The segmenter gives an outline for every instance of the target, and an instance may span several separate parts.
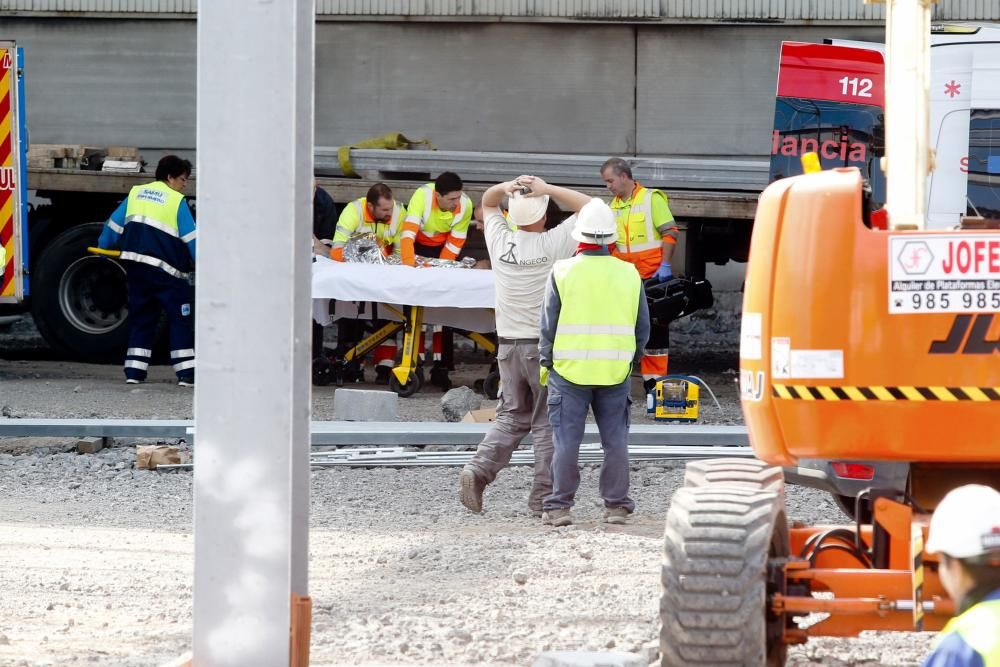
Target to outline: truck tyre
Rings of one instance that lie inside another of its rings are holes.
[[[127,321],[127,285],[125,272],[121,264],[110,258],[92,255],[87,252],[87,247],[96,245],[102,227],[102,223],[89,223],[71,228],[54,238],[41,253],[31,270],[31,307],[34,320],[40,332],[49,344],[63,353],[79,360],[93,362],[121,362],[127,345],[129,332]]]
[[[685,470],[684,487],[700,487],[712,483],[733,483],[771,491],[783,491],[784,485],[783,470],[779,467],[769,465],[757,459],[727,458],[721,458],[688,462]]]
[[[788,529],[784,509],[783,490],[764,490],[737,483],[710,483],[697,487],[682,487],[674,495],[667,517],[662,578],[660,651],[662,667],[688,667],[693,664],[705,664],[756,667],[785,665],[786,647],[781,639],[786,619],[769,611],[769,599],[772,594],[783,591],[783,566],[789,551]]]

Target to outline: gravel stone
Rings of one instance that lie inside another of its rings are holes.
[[[474,390],[466,386],[461,386],[448,390],[441,399],[441,407],[445,420],[449,422],[459,422],[470,411],[480,409],[482,404],[482,397],[476,394]]]
[[[600,471],[593,465],[582,470],[573,529],[552,530],[528,514],[525,505],[533,474],[526,466],[506,469],[486,491],[484,514],[466,513],[457,500],[457,468],[317,469],[310,476],[310,592],[319,621],[314,629],[312,664],[483,664],[524,667],[545,650],[605,650],[612,638],[618,650],[649,656],[656,645],[664,515],[683,478],[683,463],[637,464],[630,478],[637,511],[629,525],[606,529],[597,491]],[[65,453],[76,439],[8,438],[0,440],[0,518],[4,563],[0,578],[0,665],[59,665],[88,662],[136,667],[161,665],[190,650],[193,582],[193,473],[133,470],[135,444],[155,444],[156,440],[123,440],[96,456]],[[193,393],[177,389],[170,366],[154,366],[140,393],[125,390],[118,365],[87,365],[61,360],[41,361],[35,351],[26,359],[0,360],[5,417],[191,419]],[[790,649],[788,665],[920,665],[932,634],[865,633],[857,639],[822,638]],[[701,357],[672,353],[672,371],[694,373],[709,383],[723,405],[720,411],[706,398],[701,408],[704,423],[742,424],[735,383],[738,358],[713,351]],[[788,519],[810,523],[842,523],[846,520],[826,494],[801,487],[787,488]],[[440,421],[442,392],[426,386],[418,395],[399,402],[400,421]],[[336,386],[313,387],[313,419],[331,419]],[[467,387],[486,375],[486,364],[460,362],[450,379]],[[632,407],[632,423],[650,423],[640,400]],[[636,379],[632,396],[642,392]]]

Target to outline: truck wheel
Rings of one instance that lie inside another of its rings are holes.
[[[95,245],[102,229],[101,223],[91,223],[71,228],[53,239],[42,252],[32,269],[31,295],[32,315],[40,332],[49,344],[66,354],[84,361],[97,362],[121,362],[127,345],[129,332],[127,324],[127,286],[125,272],[121,264],[112,259],[89,254],[85,248]]]
[[[769,465],[757,459],[721,458],[689,462],[685,468],[684,487],[700,487],[715,483],[732,483],[765,490],[783,492],[784,485],[783,470],[779,467]]]
[[[769,611],[769,599],[772,594],[783,591],[783,566],[789,551],[788,529],[784,511],[783,490],[764,490],[737,483],[709,483],[703,486],[680,488],[674,495],[667,517],[662,578],[660,651],[662,667],[688,667],[692,664],[715,664],[755,666],[780,666],[785,664],[787,646],[781,641],[786,619]]]

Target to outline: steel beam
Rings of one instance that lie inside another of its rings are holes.
[[[204,666],[288,666],[290,659],[290,594],[307,595],[308,435],[310,409],[310,304],[314,35],[314,0],[248,3],[238,0],[200,1],[197,28],[197,123],[199,214],[196,345],[198,365],[195,407],[199,464],[194,476],[194,573],[193,664]]]
[[[311,425],[311,442],[313,446],[349,447],[354,446],[376,446],[385,447],[437,445],[476,446],[491,426],[487,423],[407,422],[368,422],[314,421]],[[187,420],[54,419],[0,419],[0,437],[48,437],[183,438],[192,439],[194,435],[194,422]],[[629,430],[630,445],[659,446],[747,446],[749,440],[744,426],[633,424]],[[587,424],[585,430],[584,443],[595,443],[601,441],[595,424]],[[532,439],[528,436],[524,442],[529,445]]]

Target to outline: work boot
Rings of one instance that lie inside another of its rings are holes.
[[[391,371],[390,367],[386,366],[376,366],[376,376],[375,383],[381,385],[388,385],[390,381],[390,375]]]
[[[609,524],[620,525],[625,525],[630,512],[625,507],[612,507],[606,509],[604,515],[604,522]]]
[[[135,378],[126,378],[125,383],[131,385],[136,384],[140,384],[144,381],[143,380]]]
[[[562,508],[545,510],[542,515],[542,523],[545,525],[551,525],[555,527],[564,527],[572,524],[573,520],[570,509]]]
[[[195,387],[195,381],[194,376],[187,377],[179,378],[178,382],[178,386],[183,387]]]
[[[487,484],[476,476],[475,472],[470,469],[463,469],[460,475],[460,501],[464,507],[473,512],[482,513],[483,497],[483,492]]]

